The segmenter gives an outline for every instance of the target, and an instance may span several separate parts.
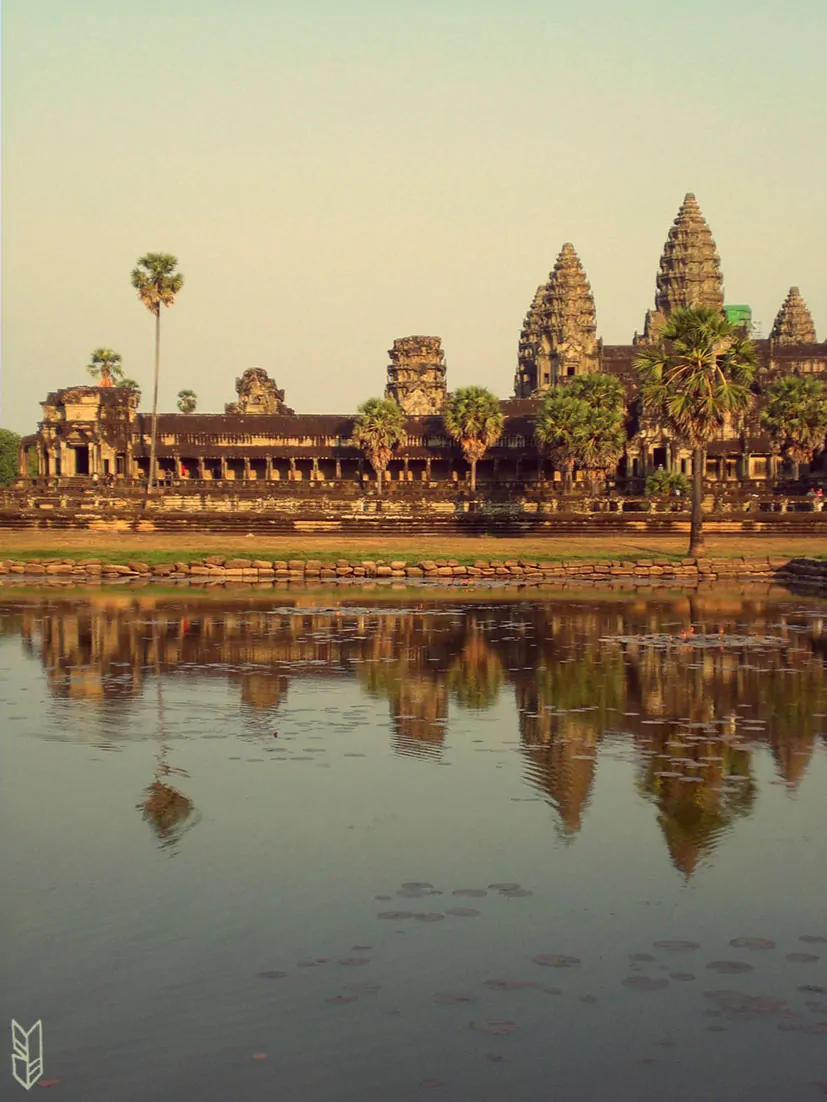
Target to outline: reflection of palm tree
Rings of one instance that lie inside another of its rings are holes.
[[[638,783],[639,790],[654,800],[660,810],[658,818],[673,864],[689,879],[702,859],[714,850],[720,836],[739,818],[748,816],[753,808],[756,792],[749,751],[714,739],[688,742],[675,733],[661,736],[658,749],[650,758]]]
[[[161,845],[166,848],[172,846],[179,840],[183,833],[198,821],[198,817],[193,815],[195,808],[192,800],[166,782],[170,774],[189,775],[183,770],[170,766],[167,761],[168,745],[162,743],[159,753],[153,782],[146,789],[142,803],[138,805],[142,812],[144,820],[151,824]]]
[[[503,681],[503,667],[498,657],[493,652],[483,637],[474,630],[460,654],[450,666],[447,676],[448,687],[460,707],[473,710],[484,710],[496,704]]]
[[[161,845],[165,847],[172,846],[178,841],[185,830],[194,825],[197,819],[191,819],[195,806],[190,799],[166,782],[166,778],[173,774],[188,776],[185,770],[171,766],[167,760],[169,749],[166,739],[165,724],[165,714],[160,661],[160,642],[157,620],[152,618],[152,637],[158,708],[158,730],[161,740],[158,752],[154,779],[145,792],[144,800],[140,806],[144,819],[152,825]]]

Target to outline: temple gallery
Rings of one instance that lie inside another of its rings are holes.
[[[564,243],[547,281],[538,287],[526,315],[519,338],[513,397],[501,402],[505,423],[502,435],[477,466],[478,487],[546,481],[552,490],[561,477],[534,438],[534,419],[545,391],[596,371],[614,376],[622,383],[627,405],[628,439],[609,483],[638,493],[647,474],[659,468],[691,474],[691,450],[663,425],[642,414],[636,402],[635,358],[641,346],[656,340],[659,328],[680,307],[703,305],[721,309],[733,323],[750,327],[750,308],[725,304],[721,264],[713,237],[694,195],[687,194],[669,230],[657,273],[655,301],[628,345],[605,345],[598,335],[595,305],[588,278],[572,244]],[[240,481],[269,484],[268,493],[295,482],[368,483],[374,472],[353,439],[355,414],[301,414],[287,407],[284,393],[264,369],[250,367],[236,381],[237,398],[221,414],[160,413],[157,428],[158,479],[164,484],[198,483],[204,491]],[[22,439],[20,456],[20,477],[60,482],[99,479],[126,484],[145,481],[149,472],[151,416],[138,412],[136,391],[115,385],[80,386],[56,390],[43,401],[43,417],[35,434]],[[425,494],[429,485],[467,482],[469,468],[441,420],[448,394],[444,351],[439,336],[411,336],[395,340],[389,354],[385,396],[396,401],[406,415],[405,435],[383,475],[389,484],[415,482]],[[706,477],[717,482],[768,487],[779,475],[779,461],[760,425],[760,391],[780,375],[809,374],[827,380],[827,342],[818,343],[812,318],[798,287],[791,287],[783,300],[768,338],[756,340],[758,402],[737,424],[727,423],[706,450]]]

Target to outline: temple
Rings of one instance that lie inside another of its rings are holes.
[[[719,309],[748,326],[749,306],[726,307],[721,263],[712,233],[693,194],[687,194],[668,233],[656,275],[654,307],[646,312],[642,333],[635,333],[628,345],[605,345],[598,335],[595,302],[585,270],[572,243],[564,243],[546,282],[533,295],[519,335],[513,397],[502,401],[506,429],[476,468],[479,494],[517,499],[529,492],[560,494],[562,479],[534,440],[533,423],[541,397],[548,388],[600,370],[620,378],[629,403],[629,433],[625,451],[607,485],[612,492],[641,494],[645,477],[659,467],[691,473],[691,453],[660,424],[636,412],[634,359],[642,345],[655,340],[661,327],[677,308],[700,304]],[[285,404],[285,393],[263,367],[247,369],[236,381],[236,400],[227,404],[222,414],[159,414],[157,438],[158,480],[165,489],[195,484],[203,495],[249,482],[275,497],[296,491],[296,483],[320,484],[352,495],[370,492],[375,473],[353,440],[354,414],[297,414]],[[138,411],[136,392],[117,385],[71,386],[47,395],[38,431],[21,442],[19,485],[67,486],[101,479],[126,488],[147,483],[150,452],[150,415]],[[444,351],[439,337],[416,335],[394,340],[388,355],[385,396],[397,402],[407,416],[406,435],[383,476],[394,493],[398,484],[415,483],[420,497],[440,498],[440,488],[468,486],[469,468],[441,418],[448,394]],[[782,302],[768,340],[756,340],[759,387],[779,375],[808,373],[827,379],[827,342],[818,342],[812,317],[797,287],[792,287]],[[743,423],[722,433],[707,449],[706,479],[731,486],[770,488],[779,474],[779,464],[754,408]],[[811,472],[802,464],[799,475],[818,474],[824,466],[823,452]]]

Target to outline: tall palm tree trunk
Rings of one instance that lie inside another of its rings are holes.
[[[473,457],[470,461],[471,475],[471,492],[476,494],[476,476],[477,460]]]
[[[383,491],[384,469],[380,467],[376,470],[377,489],[378,495],[382,496]]]
[[[703,522],[703,484],[706,449],[702,446],[694,446],[693,452],[692,506],[691,511],[689,556],[697,557],[703,555],[705,549],[704,545]]]
[[[152,412],[150,458],[147,487],[147,497],[155,481],[156,469],[157,431],[157,421],[160,351],[160,304],[156,312],[155,354],[154,373],[153,405]]]

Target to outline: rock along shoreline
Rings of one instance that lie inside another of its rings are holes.
[[[827,588],[827,561],[790,557],[744,558],[690,558],[676,559],[543,561],[526,559],[480,560],[468,566],[451,559],[395,560],[271,560],[213,555],[198,559],[151,564],[135,558],[114,564],[91,558],[0,559],[0,584],[69,585],[124,582],[210,585],[360,584],[371,583],[479,587],[507,584],[532,585],[590,584],[614,587],[626,584],[690,587],[703,582],[723,580],[793,582]]]

